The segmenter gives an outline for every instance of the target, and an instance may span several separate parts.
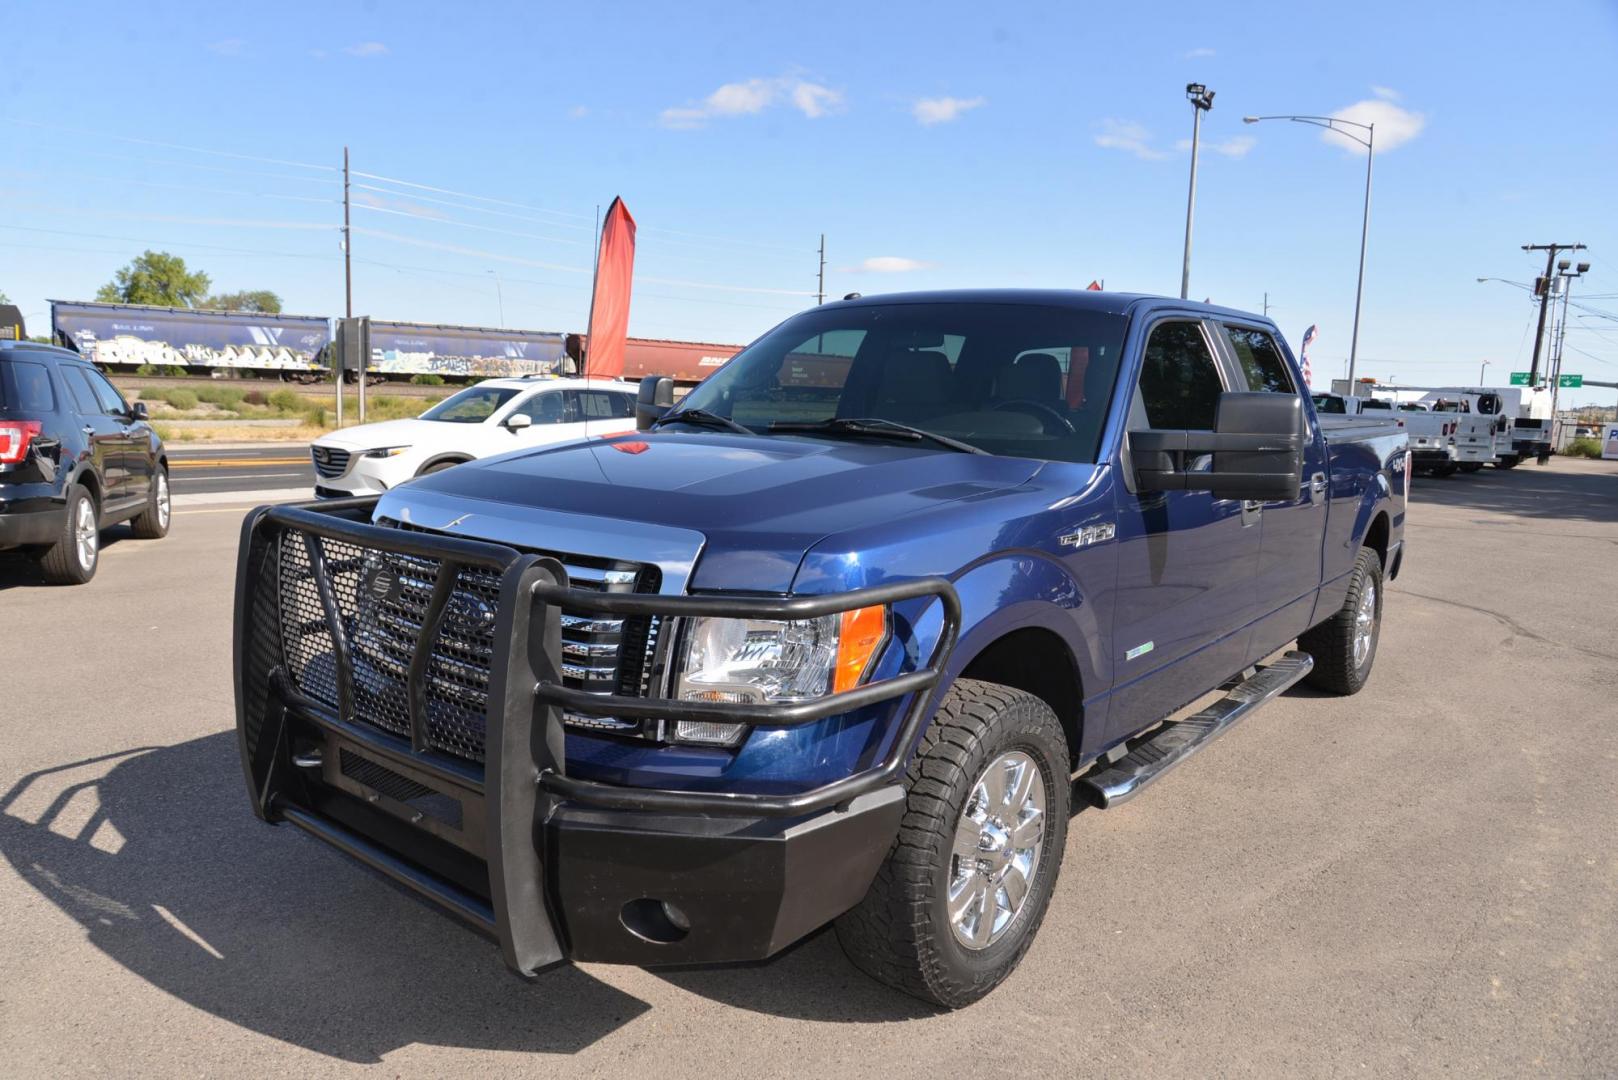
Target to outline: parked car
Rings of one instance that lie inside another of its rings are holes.
[[[671,380],[650,376],[640,388],[636,433],[474,462],[362,501],[259,508],[246,521],[240,553],[235,635],[238,738],[254,812],[310,832],[496,939],[510,967],[528,975],[566,959],[648,965],[726,962],[766,958],[829,921],[855,965],[901,991],[953,1008],[983,997],[1014,969],[1034,939],[1058,879],[1074,790],[1103,808],[1123,803],[1218,734],[1301,679],[1332,694],[1355,694],[1373,673],[1388,581],[1403,565],[1408,437],[1385,421],[1319,425],[1296,362],[1272,322],[1252,314],[1180,300],[1093,292],[965,291],[870,297],[815,307],[765,334],[674,406]],[[1220,689],[1225,696],[1189,716],[1185,705]]]
[[[0,340],[0,549],[23,549],[37,557],[45,579],[56,584],[82,584],[93,578],[99,563],[101,530],[130,520],[136,538],[157,539],[167,535],[172,512],[164,445],[146,419],[144,403],[129,404],[103,375],[71,350],[40,344]]]
[[[583,438],[633,431],[634,386],[617,381],[528,377],[486,380],[452,395],[415,418],[381,422],[340,429],[315,441],[310,449],[317,477],[316,494],[325,498],[383,493],[405,481],[475,459]]]

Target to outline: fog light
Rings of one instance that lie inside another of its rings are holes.
[[[743,741],[747,732],[747,725],[741,724],[681,720],[675,723],[673,733],[674,740],[678,742],[726,747],[732,747]]]

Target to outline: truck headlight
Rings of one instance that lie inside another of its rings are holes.
[[[888,635],[888,617],[886,607],[878,605],[810,619],[788,621],[702,617],[692,618],[687,625],[676,693],[678,700],[724,703],[794,703],[814,700],[859,686]],[[746,733],[743,725],[684,722],[675,725],[674,736],[681,741],[733,746]]]
[[[401,454],[410,449],[408,445],[400,446],[377,448],[365,451],[362,455],[363,457],[376,459],[393,457]]]

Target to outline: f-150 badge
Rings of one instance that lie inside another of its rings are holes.
[[[1116,532],[1116,523],[1104,523],[1095,525],[1086,526],[1059,538],[1059,544],[1079,548],[1113,539]]]

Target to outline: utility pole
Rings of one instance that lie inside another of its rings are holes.
[[[1200,126],[1203,112],[1210,111],[1215,94],[1202,84],[1193,83],[1186,86],[1187,97],[1193,106],[1194,118],[1193,138],[1191,144],[1190,175],[1180,297],[1185,300],[1188,295],[1189,279],[1200,134]]]
[[[1546,251],[1547,261],[1543,279],[1543,295],[1537,287],[1535,292],[1540,298],[1541,303],[1529,378],[1530,390],[1537,386],[1540,361],[1548,309],[1552,301],[1551,290],[1557,254],[1561,251],[1572,251],[1583,250],[1586,246],[1581,243],[1567,244],[1523,244],[1522,251]]]
[[[825,234],[820,234],[820,241],[817,286],[817,306],[823,304],[825,295],[824,282],[826,261],[825,254]]]
[[[350,181],[349,148],[345,144],[343,152],[343,240],[345,291],[345,318],[352,318],[351,231],[350,220]],[[338,349],[335,359],[336,424],[339,429],[343,427],[343,384],[346,373],[344,367],[344,358]]]
[[[1269,308],[1267,291],[1263,295],[1263,314],[1267,319]]]

